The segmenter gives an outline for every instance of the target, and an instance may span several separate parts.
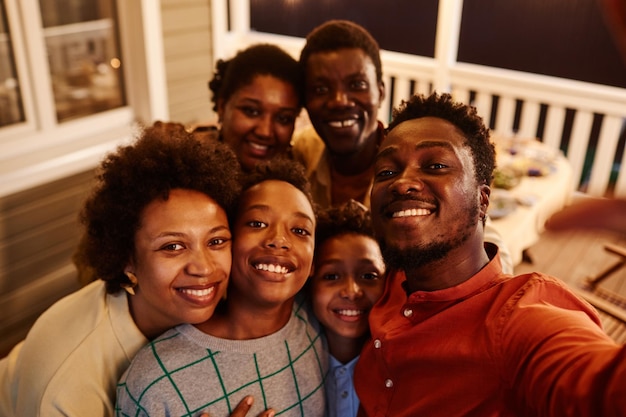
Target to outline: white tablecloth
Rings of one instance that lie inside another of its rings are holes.
[[[532,140],[518,144],[520,150],[515,156],[503,151],[505,147],[497,146],[498,158],[498,166],[503,166],[515,162],[515,158],[523,158],[527,155],[536,153],[551,156],[551,172],[543,176],[524,176],[519,184],[505,193],[519,201],[512,212],[500,218],[492,218],[493,224],[500,234],[511,254],[514,266],[522,261],[524,250],[536,243],[544,229],[545,222],[551,215],[560,210],[569,203],[572,195],[573,185],[573,176],[572,169],[567,160],[560,152],[549,149],[540,142]],[[492,189],[492,195],[500,193],[500,189]]]

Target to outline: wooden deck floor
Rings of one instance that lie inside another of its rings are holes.
[[[588,279],[595,276],[620,261],[620,257],[604,250],[604,245],[608,243],[617,245],[626,248],[626,235],[604,232],[569,231],[556,233],[552,232],[545,232],[537,243],[526,251],[531,262],[523,262],[515,268],[515,273],[523,273],[533,271],[540,271],[554,276],[563,280],[597,308],[601,316],[606,331],[616,340],[621,343],[626,343],[626,265],[610,275],[593,289],[588,286]]]

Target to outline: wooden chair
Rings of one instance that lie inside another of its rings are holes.
[[[595,288],[604,280],[609,276],[617,271],[626,265],[626,248],[624,247],[608,243],[604,245],[604,249],[608,252],[619,256],[620,260],[608,267],[604,270],[598,274],[587,278],[587,283],[591,288]]]
[[[626,297],[625,297],[599,285],[610,276],[622,268],[626,266],[626,247],[608,243],[604,245],[605,251],[618,256],[620,259],[613,264],[596,274],[587,278],[585,288],[580,294],[585,299],[598,310],[606,333],[619,343],[626,343]]]

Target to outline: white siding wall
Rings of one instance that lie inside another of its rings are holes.
[[[162,22],[165,66],[166,72],[170,119],[188,125],[202,123],[213,122],[215,118],[210,100],[210,94],[207,84],[212,75],[213,51],[211,39],[211,9],[209,0],[161,0]]]

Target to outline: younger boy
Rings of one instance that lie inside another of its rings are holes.
[[[316,245],[314,261],[314,272],[310,280],[310,287],[313,311],[324,328],[330,353],[330,365],[326,382],[327,412],[328,417],[343,417],[356,416],[359,404],[352,382],[353,371],[363,345],[369,334],[368,316],[371,309],[383,292],[385,267],[379,246],[373,236],[369,211],[365,206],[353,200],[341,206],[330,208],[318,216],[318,225],[316,231]]]

